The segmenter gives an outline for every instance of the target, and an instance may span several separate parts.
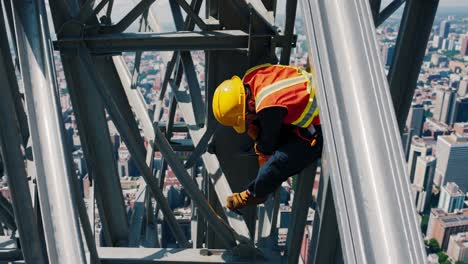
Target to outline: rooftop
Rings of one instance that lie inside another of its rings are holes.
[[[433,208],[430,213],[436,216],[434,217],[440,220],[441,224],[444,228],[456,226],[461,226],[468,225],[468,209],[464,209],[461,211],[454,213],[446,213],[443,209],[439,208]]]
[[[438,140],[442,140],[446,142],[451,145],[455,145],[468,146],[468,133],[464,133],[462,134],[453,134],[445,136],[439,136]]]
[[[466,195],[462,192],[457,184],[453,182],[448,182],[446,186],[442,187],[451,195],[449,196],[463,196]]]

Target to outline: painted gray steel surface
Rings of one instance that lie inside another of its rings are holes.
[[[414,207],[411,199],[408,178],[405,172],[403,155],[398,129],[384,70],[380,62],[379,54],[371,12],[367,2],[362,0],[348,1],[303,1],[301,1],[306,21],[308,42],[317,76],[318,97],[321,104],[320,112],[329,158],[324,166],[329,166],[344,258],[347,263],[425,263],[425,254]]]
[[[33,150],[36,167],[39,196],[48,252],[49,263],[86,263],[75,203],[74,190],[70,181],[70,171],[71,165],[67,159],[66,154],[61,113],[58,106],[59,101],[54,82],[49,74],[52,72],[53,63],[51,59],[48,39],[44,39],[49,36],[47,23],[44,24],[45,12],[44,1],[16,1],[17,20],[15,22],[21,69],[24,84],[31,135],[34,146]]]

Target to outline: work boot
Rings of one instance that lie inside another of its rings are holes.
[[[250,194],[250,192],[246,190],[240,193],[234,193],[230,196],[227,197],[227,206],[230,210],[235,211],[242,208],[246,206],[254,206],[258,204],[263,203],[266,201],[268,196],[264,197],[254,197],[254,196]]]

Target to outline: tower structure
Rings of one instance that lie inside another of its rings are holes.
[[[275,245],[278,199],[275,195],[266,202],[264,213],[257,215],[256,208],[250,208],[239,215],[226,209],[225,196],[242,189],[249,180],[255,177],[258,168],[253,155],[238,155],[253,146],[250,139],[216,123],[212,115],[211,102],[215,88],[223,80],[243,73],[250,67],[264,63],[288,64],[297,39],[294,29],[298,1],[286,1],[284,24],[276,22],[277,1],[259,0],[226,1],[222,0],[168,0],[166,13],[172,18],[170,28],[160,25],[154,8],[155,0],[128,1],[122,17],[115,17],[116,1],[55,0],[19,1],[4,0],[0,6],[0,80],[0,123],[9,129],[0,130],[1,155],[11,194],[11,203],[0,198],[0,220],[9,233],[18,229],[20,246],[0,252],[2,260],[32,263],[104,263],[172,262],[297,263],[311,200],[311,191],[316,168],[314,163],[299,176],[283,255]],[[426,46],[438,1],[395,1],[380,11],[380,1],[355,0],[338,3],[303,0],[302,9],[310,59],[321,106],[327,143],[320,190],[308,258],[318,263],[328,263],[332,259],[345,259],[349,263],[372,263],[390,256],[390,261],[424,263],[424,252],[409,194],[409,182],[403,166],[398,131],[403,129]],[[392,57],[387,81],[378,51],[374,28],[384,22],[401,4],[405,4],[404,18]],[[83,196],[73,163],[73,152],[68,145],[60,106],[69,107],[70,102],[76,119],[73,126],[79,136],[74,142],[81,144],[86,172],[86,201]],[[191,216],[187,218],[183,210],[173,211],[163,190],[168,171],[172,172],[190,199]],[[118,168],[119,160],[132,160],[141,177],[122,186]],[[152,76],[144,75],[145,53],[159,51]],[[388,188],[388,194],[372,189],[365,197],[360,190],[370,186]],[[71,102],[60,101],[59,91],[67,90]],[[173,240],[165,249],[161,240],[168,232]],[[365,124],[346,114],[360,111]],[[369,87],[373,87],[375,99],[356,100],[368,96]],[[134,186],[136,191],[130,200],[124,189]],[[144,95],[149,90],[158,90],[151,101]],[[116,148],[116,141],[125,142],[126,150]],[[351,148],[342,145],[342,138],[349,139]],[[343,108],[338,113],[331,108],[332,104]],[[388,247],[379,247],[381,240],[387,241]],[[382,153],[381,160],[375,159],[374,153]],[[368,146],[364,152],[353,146]],[[369,227],[378,228],[380,232],[369,232]],[[397,205],[389,196],[398,196]],[[138,31],[130,29],[136,21]],[[151,87],[150,80],[161,82]],[[188,153],[182,160],[180,152]]]

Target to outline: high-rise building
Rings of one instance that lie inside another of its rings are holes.
[[[467,96],[457,98],[455,105],[452,123],[459,122],[468,122],[468,95],[465,95]]]
[[[443,22],[442,20],[439,31],[439,36],[443,38],[447,38],[449,34],[450,29],[450,25],[451,25],[449,21],[444,20]]]
[[[468,79],[463,79],[465,80],[461,80],[458,87],[458,94],[460,97],[464,97],[468,92]]]
[[[409,130],[413,129],[413,131],[412,135],[415,136],[421,136],[423,124],[424,124],[425,117],[425,113],[424,106],[421,104],[413,104],[410,109],[409,112],[407,119],[406,125],[409,129]]]
[[[442,40],[441,49],[444,50],[448,50],[449,44],[449,39],[444,39]]]
[[[436,239],[440,246],[443,250],[447,250],[449,242],[450,236],[459,233],[468,231],[468,209],[465,209],[457,213],[446,213],[443,209],[439,208],[433,208],[430,215],[427,232],[426,239]]]
[[[436,35],[433,37],[432,48],[433,48],[437,49],[441,47],[442,42],[442,38],[440,36]]]
[[[414,181],[415,172],[417,160],[418,157],[424,157],[432,154],[432,146],[434,145],[430,144],[433,142],[432,138],[429,139],[429,141],[424,139],[417,136],[414,136],[412,139],[409,153],[408,164],[408,170],[410,178],[410,182],[413,183]]]
[[[448,182],[455,182],[463,190],[468,190],[468,179],[467,175],[468,169],[468,134],[462,134],[462,135],[454,133],[454,134],[447,136],[439,136],[437,141],[436,150],[437,162],[435,179],[436,183],[439,182],[444,185]]]
[[[436,91],[436,97],[434,110],[433,117],[437,120],[446,124],[451,125],[451,121],[453,120],[453,113],[455,105],[456,99],[456,91],[450,88],[446,89],[442,88]]]
[[[416,205],[418,212],[422,213],[429,209],[434,177],[435,173],[436,164],[436,160],[434,156],[427,156],[423,157],[419,156],[416,162],[416,167],[414,175],[413,187],[415,198]]]
[[[395,46],[391,44],[385,44],[382,50],[383,60],[386,66],[390,66],[392,61],[394,52]]]
[[[466,35],[462,41],[460,52],[461,56],[468,56],[468,35],[467,37]]]
[[[465,233],[460,233],[453,235],[450,236],[449,241],[447,252],[447,254],[453,261],[457,261],[464,262],[464,263],[468,262],[468,232],[463,232]]]
[[[440,199],[439,198],[438,208],[442,208],[445,212],[450,213],[463,209],[464,202],[465,198],[465,193],[460,189],[456,183],[452,182],[448,182],[446,185],[441,188]]]

